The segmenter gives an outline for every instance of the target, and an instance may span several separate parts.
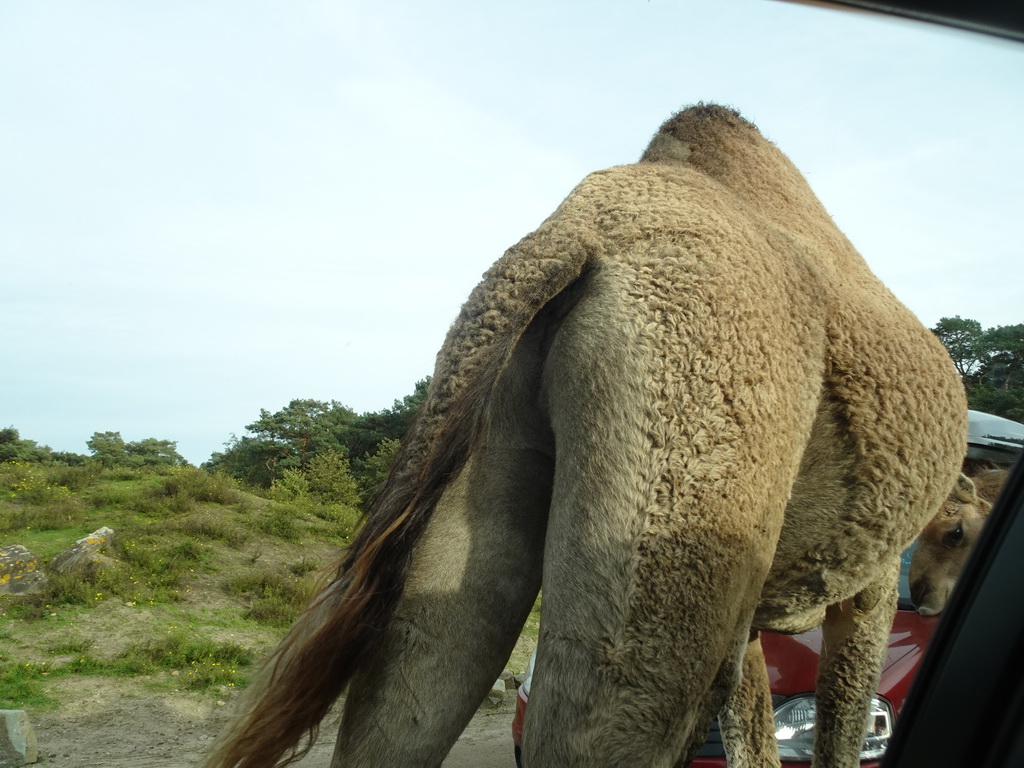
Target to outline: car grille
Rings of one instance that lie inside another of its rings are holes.
[[[718,719],[716,718],[713,722],[704,743],[696,755],[699,757],[725,757],[725,751]],[[785,696],[772,694],[772,700],[773,708],[786,698]]]

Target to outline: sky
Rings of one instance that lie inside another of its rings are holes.
[[[83,453],[93,432],[118,431],[126,440],[173,439],[186,459],[199,465],[259,416],[298,398],[339,401],[360,413],[388,408],[428,375],[447,328],[483,272],[503,251],[537,226],[588,172],[635,161],[661,122],[686,105],[706,100],[736,107],[791,158],[873,269],[928,327],[954,314],[975,319],[985,327],[1023,323],[1021,250],[1024,203],[1024,45],[921,23],[770,0],[527,0],[503,3],[456,0],[90,0],[5,0],[0,6],[0,422],[53,449]]]

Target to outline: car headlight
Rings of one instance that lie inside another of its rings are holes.
[[[775,708],[775,726],[781,759],[810,761],[812,757],[816,709],[813,693],[787,699]],[[894,719],[891,704],[876,695],[872,699],[860,755],[860,760],[877,759],[884,754],[891,736]]]

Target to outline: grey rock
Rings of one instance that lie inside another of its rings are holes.
[[[38,751],[35,734],[29,721],[26,712],[22,710],[0,710],[0,758],[0,768],[19,768],[26,765],[36,763],[38,759]]]
[[[74,544],[54,557],[49,564],[50,571],[55,573],[74,574],[85,579],[94,579],[99,572],[116,566],[116,561],[102,554],[102,550],[113,540],[114,531],[108,527],[104,526],[78,541]]]
[[[41,567],[39,560],[27,549],[19,544],[0,548],[0,594],[11,595],[27,595],[42,591],[48,583],[48,579]]]

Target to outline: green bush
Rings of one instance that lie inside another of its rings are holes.
[[[238,501],[241,495],[232,479],[223,473],[211,473],[191,466],[187,466],[175,470],[164,479],[162,492],[165,495],[202,503],[215,503],[229,505]]]
[[[183,680],[186,688],[202,690],[217,685],[235,686],[239,681],[239,668],[251,666],[254,657],[251,651],[239,645],[231,643],[220,643],[178,630],[170,630],[166,636],[156,640],[150,640],[135,644],[120,655],[120,659],[126,661],[130,660],[149,669],[156,668],[179,670],[183,672]]]
[[[332,524],[329,528],[324,530],[321,538],[337,539],[339,544],[343,544],[354,535],[361,522],[361,513],[355,508],[338,504],[325,504],[312,507],[311,512],[318,518]]]
[[[174,524],[173,530],[197,539],[218,540],[223,541],[229,545],[237,548],[246,542],[252,536],[249,532],[240,526],[232,524],[220,517],[207,513],[197,513],[186,517]]]
[[[301,580],[291,579],[276,571],[258,570],[237,576],[229,580],[227,585],[228,591],[234,594],[248,596],[253,600],[244,616],[260,623],[275,627],[286,627],[293,623],[312,596],[315,586],[312,580]]]
[[[297,541],[299,536],[299,527],[293,507],[282,504],[275,504],[257,520],[256,526],[261,532],[289,541]]]
[[[290,572],[296,576],[301,577],[320,569],[322,565],[317,558],[304,557],[289,567]]]
[[[0,480],[4,487],[13,492],[13,498],[25,503],[34,504],[44,504],[69,497],[72,493],[68,487],[55,483],[51,480],[43,467],[39,465],[22,462],[4,462]]]
[[[339,451],[327,451],[313,457],[310,461],[306,473],[310,493],[321,503],[345,505],[351,507],[359,507],[361,500],[356,479],[352,474],[348,459]]]
[[[309,497],[309,482],[303,472],[297,469],[287,468],[283,470],[281,479],[273,484],[267,491],[267,496],[274,501],[283,502],[303,501]]]
[[[54,483],[64,486],[74,492],[79,492],[95,484],[103,473],[102,467],[97,463],[87,463],[87,464],[71,466],[59,465],[48,468],[49,476]]]
[[[59,701],[45,693],[43,684],[49,676],[51,671],[49,665],[30,663],[20,664],[7,661],[0,663],[0,709],[22,709],[29,707],[38,710],[47,710],[57,708]]]
[[[49,531],[70,528],[80,525],[87,517],[88,509],[79,496],[69,496],[60,497],[46,502],[23,506],[15,513],[11,514],[9,530],[21,528]]]

